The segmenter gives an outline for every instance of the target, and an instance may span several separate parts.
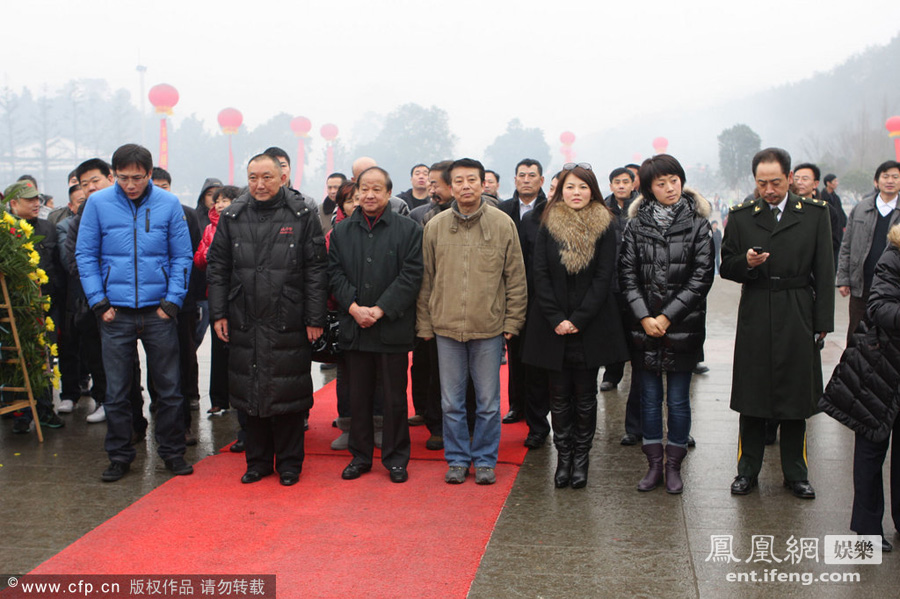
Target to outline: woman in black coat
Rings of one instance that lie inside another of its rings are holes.
[[[705,337],[706,297],[712,284],[714,269],[711,232],[708,220],[711,205],[698,194],[684,188],[685,174],[678,160],[662,153],[643,162],[639,173],[642,195],[630,207],[619,262],[620,287],[634,317],[630,333],[632,359],[641,364],[641,413],[643,433],[643,451],[648,458],[649,470],[638,486],[639,491],[651,491],[663,481],[663,425],[662,420],[663,372],[667,379],[668,441],[665,450],[666,491],[679,494],[684,489],[679,470],[686,453],[691,421],[689,394],[692,370],[701,357]]]
[[[596,426],[597,408],[597,379],[600,366],[625,360],[628,354],[617,306],[611,290],[615,271],[616,241],[612,214],[605,205],[595,176],[587,164],[568,164],[560,174],[556,189],[543,211],[535,243],[532,268],[535,298],[532,303],[525,333],[523,362],[548,370],[551,396],[551,417],[558,462],[554,481],[557,488],[568,487],[581,488],[586,485],[590,450]]]

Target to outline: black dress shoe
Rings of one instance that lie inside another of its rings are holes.
[[[602,392],[606,392],[614,390],[617,388],[617,385],[609,381],[602,381],[599,389]]]
[[[529,433],[524,441],[524,446],[530,449],[538,449],[544,446],[547,436],[535,433]]]
[[[815,499],[816,495],[814,490],[808,480],[796,481],[790,481],[784,480],[784,486],[792,491],[794,496],[803,499]]]
[[[299,481],[299,473],[289,472],[280,473],[280,484],[284,486],[291,486],[295,484]]]
[[[690,435],[688,437],[687,443],[687,447],[692,448],[696,447],[696,442],[694,438]]]
[[[637,444],[641,441],[641,437],[637,435],[631,433],[627,433],[620,439],[620,444],[624,446],[632,446]]]
[[[194,472],[193,467],[189,464],[181,457],[177,457],[165,460],[165,467],[174,474],[180,476],[192,474]]]
[[[359,478],[362,474],[370,471],[373,465],[369,464],[366,464],[351,462],[343,471],[341,477],[345,480],[351,480]]]
[[[506,424],[519,422],[524,418],[523,414],[519,411],[511,409],[502,419],[502,423]]]
[[[707,374],[711,369],[705,365],[701,362],[700,362],[695,365],[693,370],[693,374],[700,375]]]
[[[752,489],[757,486],[757,478],[741,475],[735,476],[735,478],[731,486],[731,494],[736,495],[748,495]]]
[[[402,483],[408,481],[408,473],[406,468],[401,466],[396,466],[391,468],[389,474],[391,482],[396,483]]]
[[[119,480],[129,472],[130,468],[130,464],[128,463],[117,461],[111,461],[107,469],[102,473],[101,478],[103,482],[114,482]]]
[[[883,553],[891,552],[893,548],[892,544],[882,535],[881,540],[882,538],[882,542],[881,544]]]
[[[259,481],[263,478],[273,473],[271,472],[262,473],[252,470],[248,470],[241,478],[241,483],[248,484],[255,483]]]
[[[245,445],[244,441],[237,440],[229,447],[229,451],[235,453],[241,453],[245,451]]]

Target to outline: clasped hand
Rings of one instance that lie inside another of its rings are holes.
[[[376,306],[370,307],[360,306],[354,302],[349,309],[350,314],[361,328],[368,328],[374,325],[380,318],[384,316],[384,312],[380,307]]]
[[[660,315],[656,317],[646,317],[640,320],[646,334],[651,337],[659,338],[664,336],[671,323],[669,319],[664,315]]]

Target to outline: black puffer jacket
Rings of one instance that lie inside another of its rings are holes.
[[[875,443],[885,441],[890,435],[900,408],[900,224],[892,228],[888,237],[890,245],[877,263],[868,301],[867,318],[851,339],[851,346],[846,349],[819,402],[819,407],[835,419]]]
[[[313,387],[310,374],[311,350],[306,331],[307,326],[323,327],[326,320],[327,279],[325,242],[317,215],[296,192],[283,188],[275,198],[266,202],[258,202],[245,193],[222,213],[208,256],[209,297],[211,321],[227,318],[230,327],[229,390],[232,404],[253,416],[264,417],[297,412],[311,407]]]
[[[629,219],[625,229],[619,260],[619,285],[634,317],[630,327],[630,342],[633,359],[638,361],[647,369],[655,372],[668,371],[691,371],[701,358],[705,337],[706,297],[712,285],[714,270],[711,230],[708,220],[710,205],[703,197],[687,188],[683,193],[687,203],[679,210],[667,231],[660,231],[652,217],[651,203],[639,196],[629,208]],[[656,317],[663,313],[672,323],[662,338],[648,337],[639,321],[646,317]]]

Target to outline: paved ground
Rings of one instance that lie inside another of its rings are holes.
[[[752,535],[773,535],[774,558],[785,560],[789,537],[818,538],[822,545],[826,534],[848,534],[851,488],[852,434],[825,415],[815,416],[809,423],[810,478],[819,495],[815,501],[796,500],[782,487],[777,445],[768,450],[759,490],[746,497],[731,497],[728,489],[735,471],[737,415],[728,409],[738,286],[718,279],[710,296],[709,338],[705,347],[710,374],[694,378],[692,435],[698,440],[684,465],[686,489],[682,496],[668,496],[662,489],[640,494],[634,488],[646,465],[639,447],[620,447],[627,374],[618,391],[602,394],[588,488],[578,491],[552,488],[555,452],[549,447],[529,453],[491,539],[469,596],[476,598],[536,597],[849,597],[896,596],[900,581],[899,554],[885,555],[883,566],[830,566],[812,561],[748,564]],[[0,531],[0,571],[25,573],[169,478],[149,440],[146,451],[140,450],[131,475],[114,485],[100,483],[99,475],[107,463],[101,445],[106,427],[83,422],[93,402],[83,398],[73,415],[65,416],[66,429],[46,432],[46,443],[39,445],[34,435],[12,435],[9,421],[0,422]],[[188,451],[187,459],[197,461],[229,442],[237,426],[233,413],[209,418],[205,397],[193,423],[201,443]],[[774,568],[787,574],[859,573],[860,583],[727,582],[729,572],[762,577]],[[841,353],[846,322],[846,301],[837,299],[837,334],[828,337],[824,359],[827,378]],[[709,561],[712,535],[732,535],[734,554],[742,563],[728,565]],[[201,350],[202,378],[208,371],[208,339]],[[314,365],[317,386],[325,381]],[[894,533],[888,514],[885,530]]]

